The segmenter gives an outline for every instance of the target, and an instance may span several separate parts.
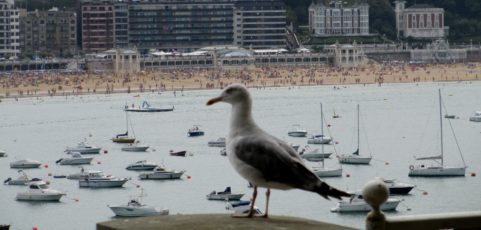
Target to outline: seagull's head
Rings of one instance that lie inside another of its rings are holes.
[[[250,96],[248,91],[247,88],[240,84],[232,84],[225,88],[220,95],[220,96],[210,99],[207,103],[208,106],[214,104],[218,102],[224,102],[233,105],[238,104],[236,103],[249,102],[250,100]]]

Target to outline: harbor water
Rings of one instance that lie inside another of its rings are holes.
[[[228,135],[230,106],[222,103],[206,106],[207,100],[219,94],[220,90],[197,91],[152,93],[99,95],[36,98],[4,99],[0,104],[0,149],[5,150],[9,156],[0,158],[0,179],[17,178],[18,172],[8,166],[11,161],[27,158],[38,160],[44,164],[41,168],[23,170],[30,176],[50,181],[50,187],[68,193],[60,202],[55,203],[15,201],[16,193],[27,190],[25,186],[0,185],[0,224],[12,224],[11,229],[76,229],[94,229],[97,222],[115,219],[108,205],[126,204],[131,197],[139,194],[142,186],[145,196],[142,202],[154,206],[169,208],[170,214],[227,213],[224,201],[208,201],[205,196],[214,190],[219,191],[230,185],[233,192],[245,193],[244,200],[250,199],[252,190],[230,165],[226,157],[219,155],[220,148],[208,147],[206,142]],[[335,144],[326,146],[324,150],[351,154],[357,147],[357,130],[356,105],[360,103],[360,155],[373,155],[373,160],[369,166],[342,165],[344,177],[324,179],[330,184],[338,188],[351,191],[361,189],[364,184],[375,177],[393,179],[417,185],[410,195],[397,197],[403,200],[395,212],[387,212],[388,216],[481,210],[481,180],[470,173],[481,173],[481,123],[470,122],[469,117],[475,110],[481,110],[481,82],[476,82],[444,83],[373,85],[354,85],[335,89],[331,86],[250,89],[254,101],[253,115],[259,125],[273,135],[293,144],[307,145],[307,138],[288,137],[287,133],[293,124],[299,124],[311,133],[321,131],[320,105],[322,101],[326,122],[324,131],[334,138]],[[355,214],[342,214],[329,212],[336,204],[335,200],[326,200],[314,193],[297,190],[282,191],[274,190],[271,195],[269,214],[295,216],[359,228],[364,226],[365,213]],[[91,165],[85,166],[86,170],[101,170],[109,175],[131,178],[121,189],[97,189],[79,188],[78,181],[54,178],[48,175],[66,175],[80,171],[79,166],[59,166],[54,161],[69,156],[63,152],[67,146],[73,146],[85,139],[91,144],[102,148],[101,154],[95,155]],[[449,122],[457,138],[468,168],[465,177],[447,178],[408,178],[409,165],[415,164],[414,156],[439,155],[440,147],[438,87],[442,90],[443,100],[447,113],[457,115],[458,119],[444,119],[444,161],[446,165],[455,166],[463,165]],[[113,143],[110,139],[117,134],[125,132],[125,105],[140,105],[143,99],[155,106],[175,106],[174,112],[156,113],[128,113],[136,138],[151,148],[145,153],[121,152],[121,144]],[[148,160],[162,164],[171,169],[187,170],[181,180],[166,181],[138,180],[138,172],[125,170],[126,165],[141,160]],[[206,132],[204,137],[187,137],[187,129],[197,124]],[[191,154],[186,157],[169,156],[169,150],[186,150]],[[257,205],[263,211],[265,202],[264,189],[260,189]],[[324,162],[327,167],[340,167],[334,156]],[[335,119],[331,118],[334,112],[342,117]],[[312,144],[310,148],[321,148]],[[314,162],[307,165],[318,166]]]

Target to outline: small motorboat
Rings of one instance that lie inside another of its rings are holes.
[[[133,144],[126,146],[125,146],[121,148],[122,151],[135,152],[146,152],[147,150],[150,146],[147,146],[135,144],[131,145]]]
[[[165,108],[154,107],[150,105],[147,101],[143,101],[141,106],[137,107],[136,108],[133,104],[132,107],[125,106],[124,110],[128,112],[169,112],[174,110],[174,106],[169,107]]]
[[[326,158],[329,158],[332,153],[333,152],[320,152],[320,150],[316,148],[317,149],[312,149],[308,146],[306,146],[306,147],[299,152],[299,153],[303,159],[305,159],[309,161],[321,161]]]
[[[32,182],[41,181],[41,179],[37,178],[30,178],[23,170],[19,170],[18,173],[20,174],[16,179],[8,178],[4,181],[4,184],[11,185],[26,185]]]
[[[0,157],[6,157],[7,156],[6,151],[2,150],[0,150]]]
[[[226,147],[226,138],[222,137],[221,137],[216,140],[212,140],[208,142],[208,146],[211,147]]]
[[[456,119],[457,118],[456,115],[453,115],[445,114],[444,118],[449,119]]]
[[[309,137],[307,141],[308,144],[330,144],[332,140],[332,138],[323,134],[314,134]]]
[[[301,128],[299,124],[295,124],[294,126],[293,124],[291,130],[288,131],[288,136],[295,137],[306,137],[307,133],[307,131],[306,130]]]
[[[481,111],[475,111],[473,115],[469,118],[470,121],[475,122],[481,122]]]
[[[251,201],[247,201],[239,200],[241,201],[236,201],[228,202],[226,206],[226,210],[233,210],[234,212],[234,214],[247,214],[250,210]],[[258,207],[256,206],[254,206],[254,214],[258,215],[262,215],[262,213]]]
[[[180,179],[180,178],[185,172],[184,170],[180,171],[174,170],[168,170],[163,167],[159,166],[155,167],[157,168],[154,168],[153,172],[145,173],[141,173],[139,176],[140,179],[152,179],[156,180],[171,179]]]
[[[381,179],[387,186],[391,195],[406,195],[416,186],[411,184],[400,182],[397,181],[393,179]]]
[[[171,156],[180,156],[185,157],[187,152],[185,151],[176,151],[170,150],[169,153]]]
[[[371,206],[365,202],[361,194],[359,193],[354,193],[349,201],[339,201],[335,207],[331,209],[331,212],[367,212],[372,210]],[[402,200],[393,198],[388,198],[388,200],[384,203],[380,207],[382,211],[394,211]]]
[[[134,143],[136,139],[137,138],[131,137],[129,137],[127,133],[127,135],[122,134],[118,134],[118,135],[115,136],[117,137],[112,138],[112,142],[119,143]]]
[[[108,176],[98,172],[89,172],[87,176],[80,179],[79,182],[79,187],[101,188],[106,188],[121,187],[129,180],[126,178],[119,178],[112,176],[108,175]]]
[[[240,193],[232,193],[231,191],[231,187],[226,187],[226,188],[223,192],[219,192],[213,191],[209,194],[207,195],[206,196],[208,200],[220,200],[224,201],[235,200],[240,200],[244,194]]]
[[[191,137],[202,136],[204,135],[204,131],[200,129],[200,126],[198,125],[194,125],[193,127],[188,130],[188,136]]]
[[[82,155],[78,152],[72,152],[71,154],[71,158],[62,158],[56,161],[57,164],[64,165],[75,165],[90,164],[93,159],[92,157],[82,157]]]
[[[25,160],[21,160],[15,161],[10,163],[10,168],[21,168],[25,169],[30,168],[38,168],[43,164],[40,162],[35,160],[27,159],[23,159]]]
[[[152,170],[158,166],[158,164],[150,162],[145,161],[147,160],[141,160],[143,161],[138,161],[127,166],[126,169],[128,170],[132,170],[141,171],[143,170],[148,171]]]
[[[62,196],[67,195],[64,193],[56,190],[50,189],[49,189],[47,184],[43,181],[36,181],[38,182],[33,182],[29,184],[29,189],[25,192],[21,192],[17,193],[16,199],[20,201],[56,201],[58,202]]]
[[[227,156],[226,148],[224,148],[220,150],[220,155],[223,156]]]
[[[155,207],[146,205],[141,203],[141,199],[143,195],[143,191],[142,189],[141,195],[136,198],[130,199],[127,205],[122,205],[108,206],[115,214],[116,216],[127,217],[140,217],[147,216],[168,215],[169,213],[169,209],[162,209]]]
[[[93,146],[84,141],[82,142],[81,142],[75,147],[67,147],[65,151],[65,152],[69,153],[74,152],[78,152],[81,154],[99,154],[101,149],[101,148]]]

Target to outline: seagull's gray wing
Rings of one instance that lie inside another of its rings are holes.
[[[234,151],[235,156],[245,163],[259,170],[262,174],[265,180],[269,182],[275,182],[287,185],[291,187],[307,190],[312,190],[320,180],[314,173],[307,169],[298,156],[292,154],[297,154],[291,147],[267,135],[249,135],[251,136],[246,136],[237,142]]]

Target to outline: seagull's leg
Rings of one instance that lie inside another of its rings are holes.
[[[269,204],[270,192],[270,188],[267,188],[266,195],[266,203],[265,214],[260,217],[264,217],[262,218],[268,218],[268,210]]]
[[[258,186],[254,185],[253,198],[252,196],[251,205],[249,211],[247,214],[248,215],[235,215],[237,214],[232,215],[232,217],[237,218],[252,218],[254,214],[254,207],[257,195],[257,187]]]

